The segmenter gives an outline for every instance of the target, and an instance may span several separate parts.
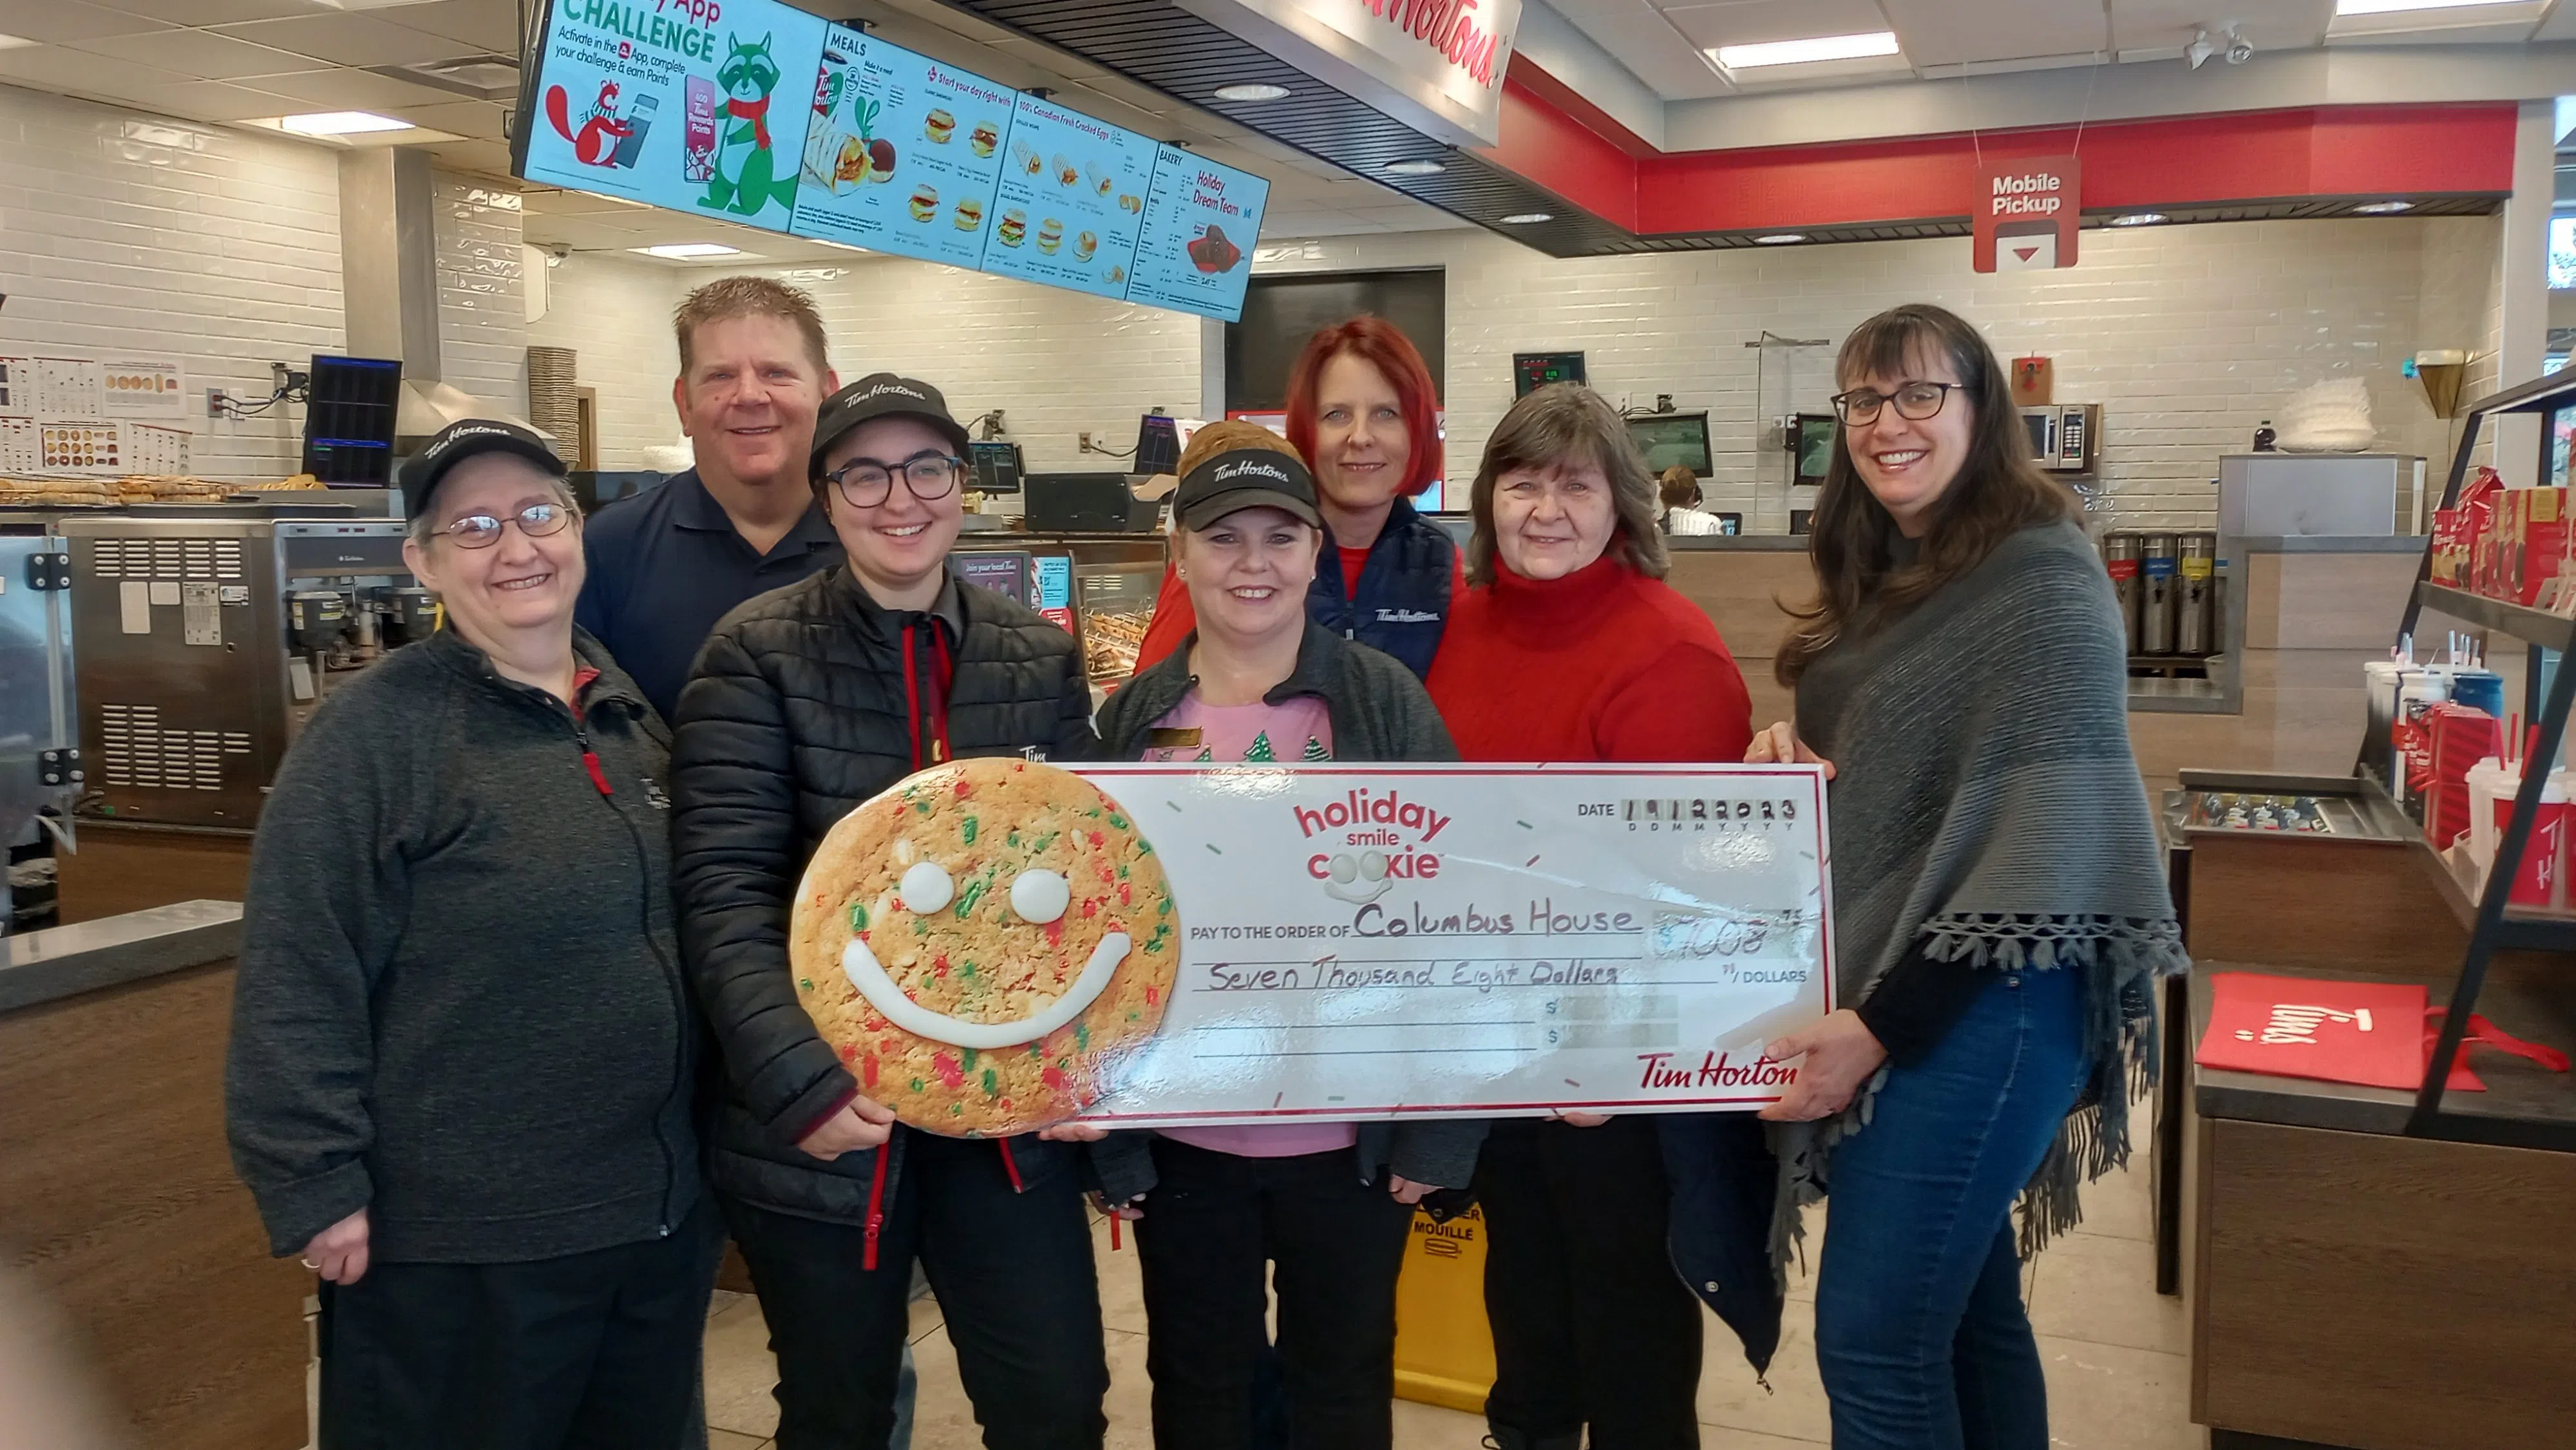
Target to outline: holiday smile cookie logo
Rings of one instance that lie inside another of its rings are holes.
[[[1441,868],[1441,857],[1430,847],[1453,818],[1418,800],[1407,800],[1398,789],[1381,792],[1362,786],[1319,808],[1300,806],[1291,808],[1302,836],[1318,848],[1307,858],[1306,871],[1333,899],[1364,906],[1384,896],[1400,880],[1435,880]]]

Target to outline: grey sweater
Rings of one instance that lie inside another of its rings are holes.
[[[585,691],[580,721],[553,696],[500,679],[484,655],[450,631],[394,653],[327,702],[286,757],[254,841],[227,1077],[228,1129],[237,1170],[256,1198],[276,1255],[298,1254],[314,1234],[365,1206],[377,1262],[512,1262],[554,1257],[668,1234],[702,1191],[691,1112],[697,1025],[676,967],[665,816],[666,733],[634,685],[586,633],[575,648],[602,675]]]

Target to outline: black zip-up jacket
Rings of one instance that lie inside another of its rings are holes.
[[[1346,640],[1310,616],[1305,625],[1293,673],[1263,697],[1271,705],[1306,696],[1323,699],[1332,726],[1334,759],[1347,762],[1456,761],[1459,754],[1424,686],[1398,660],[1373,648]],[[1384,1170],[1444,1189],[1468,1186],[1488,1124],[1481,1119],[1362,1123],[1356,1148],[1363,1181],[1374,1182]],[[1188,671],[1195,634],[1170,655],[1138,675],[1104,704],[1097,719],[1103,760],[1141,760],[1153,725],[1181,703],[1198,681]],[[1150,1191],[1156,1179],[1145,1132],[1117,1132],[1092,1147],[1092,1163],[1106,1198],[1121,1204]]]
[[[1328,549],[1309,589],[1308,616],[1332,633],[1391,655],[1418,679],[1426,679],[1443,636],[1450,607],[1457,546],[1445,528],[1415,511],[1408,500],[1398,497],[1370,549],[1353,594],[1347,594],[1338,558]]]
[[[904,1133],[896,1133],[891,1152],[854,1151],[827,1162],[801,1152],[795,1142],[858,1091],[858,1084],[799,1003],[786,947],[792,897],[815,845],[852,808],[938,758],[1015,755],[1032,746],[1061,762],[1090,754],[1089,687],[1073,637],[1029,608],[980,587],[957,587],[960,639],[936,615],[880,608],[843,565],[747,602],[718,623],[681,694],[674,746],[674,848],[683,958],[723,1053],[726,1087],[708,1130],[710,1174],[720,1190],[774,1211],[874,1229],[899,1173]],[[1028,1136],[1002,1141],[1006,1170],[1022,1188],[1079,1163],[1074,1148]]]
[[[601,674],[582,694],[579,718],[553,695],[500,678],[480,650],[446,630],[390,655],[327,700],[287,756],[263,811],[252,855],[227,1072],[228,1129],[237,1170],[257,1200],[276,1255],[299,1254],[316,1233],[365,1206],[375,1261],[491,1263],[545,1259],[669,1234],[703,1191],[691,1116],[697,1027],[676,959],[667,846],[667,733],[637,689],[593,638],[576,633],[576,654]]]

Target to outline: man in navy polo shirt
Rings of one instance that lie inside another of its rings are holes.
[[[667,721],[692,664],[716,622],[737,604],[842,562],[842,548],[817,504],[806,473],[820,401],[837,389],[818,312],[805,292],[763,277],[723,277],[690,293],[674,314],[681,371],[672,395],[696,464],[640,498],[604,509],[586,525],[588,578],[578,603],[576,621],[603,643]]]

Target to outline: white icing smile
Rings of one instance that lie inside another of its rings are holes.
[[[909,998],[884,970],[865,941],[853,935],[844,950],[842,963],[846,976],[865,999],[892,1024],[918,1037],[978,1051],[1003,1049],[1035,1041],[1075,1021],[1105,990],[1132,943],[1124,932],[1106,933],[1079,975],[1066,991],[1037,1015],[1017,1022],[989,1023],[967,1021],[930,1009]],[[906,872],[907,891],[913,873]],[[1019,882],[1014,883],[1015,908]]]

